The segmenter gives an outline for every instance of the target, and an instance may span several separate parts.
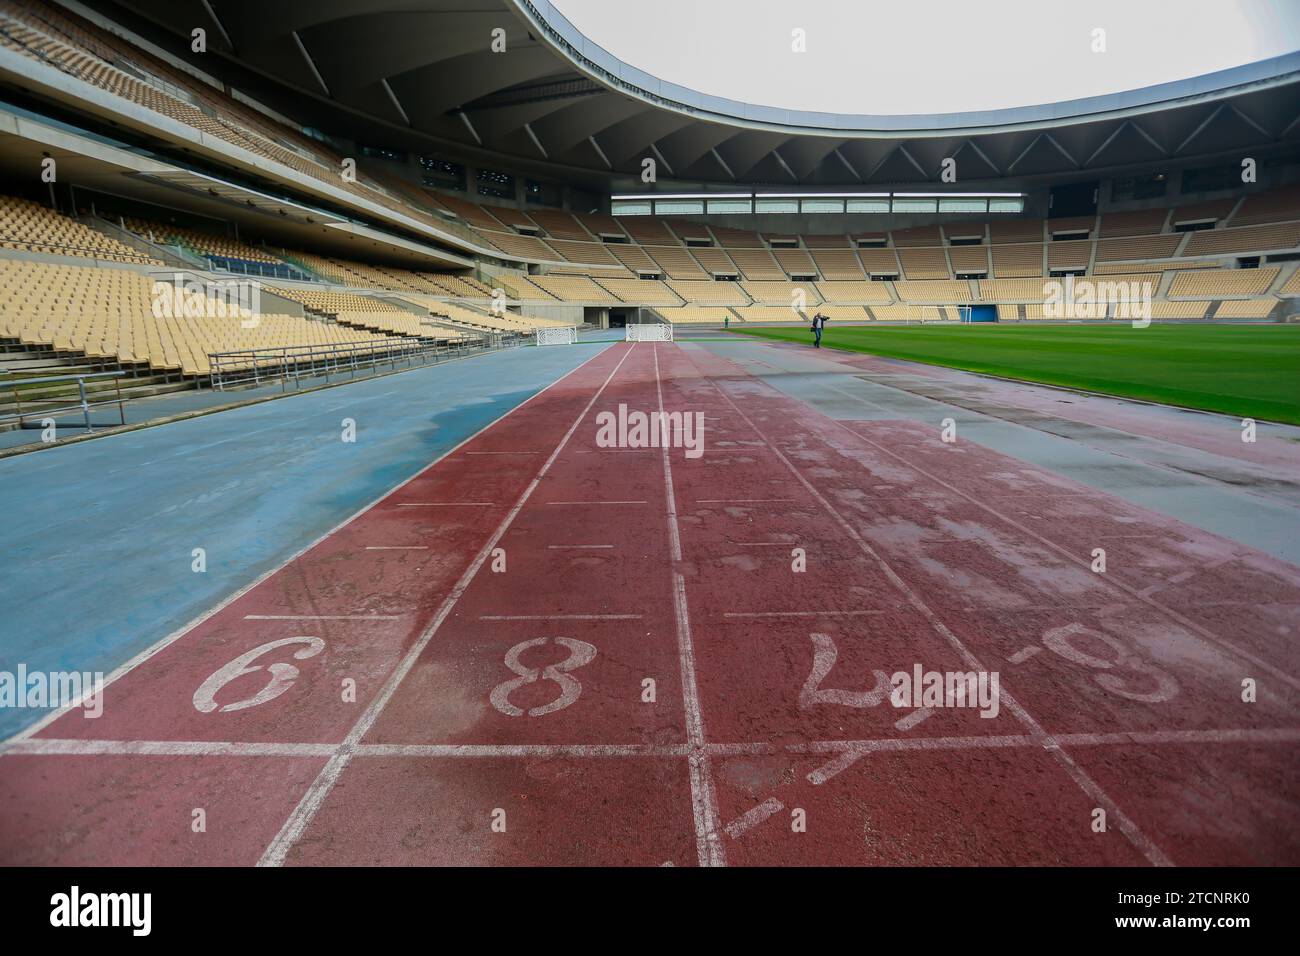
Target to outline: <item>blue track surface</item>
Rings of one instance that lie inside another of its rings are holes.
[[[0,535],[4,566],[0,579],[0,671],[72,670],[108,672],[239,589],[606,346],[586,343],[574,347],[522,348],[339,387],[0,461],[0,498],[6,505]],[[0,708],[0,740],[37,720],[41,710]],[[341,442],[342,419],[356,420],[356,443]],[[207,573],[190,569],[194,548],[206,549]]]

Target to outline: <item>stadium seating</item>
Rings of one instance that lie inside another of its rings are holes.
[[[149,275],[128,269],[73,266],[15,260],[0,260],[0,337],[126,364],[146,363],[152,368],[196,377],[210,374],[209,353],[290,346],[373,342],[374,335],[325,322],[278,314],[257,315],[210,301],[200,292],[182,292],[182,301],[169,304],[170,314],[155,314],[154,283]]]
[[[471,333],[450,329],[433,324],[417,315],[407,312],[354,312],[348,311],[338,313],[337,322],[345,326],[359,328],[388,335],[427,337],[450,341],[463,341],[475,338]]]
[[[894,282],[895,289],[901,301],[906,302],[939,303],[953,302],[966,303],[971,300],[970,283],[963,280],[928,280],[912,281]]]
[[[126,229],[159,244],[172,244],[181,246],[204,256],[211,256],[280,265],[282,261],[266,252],[228,236],[222,236],[184,227],[180,227],[136,218],[125,218],[122,222]]]
[[[739,270],[724,250],[714,247],[697,247],[691,249],[691,253],[703,269],[710,274],[717,275],[735,276],[739,274]]]
[[[532,283],[561,301],[598,303],[603,302],[620,302],[618,298],[589,278],[581,276],[565,276],[548,275],[533,277]]]
[[[1256,296],[1265,293],[1279,274],[1277,266],[1268,268],[1230,270],[1220,269],[1183,271],[1175,275],[1168,291],[1168,297],[1209,298]]]
[[[402,311],[401,307],[393,303],[370,297],[342,291],[321,290],[303,287],[290,287],[266,286],[269,290],[276,294],[300,303],[313,312],[324,314],[335,314],[341,311]]]
[[[1102,215],[1099,233],[1100,238],[1154,235],[1161,232],[1168,216],[1168,210],[1163,208],[1130,212],[1108,213]]]
[[[988,273],[993,280],[1042,276],[1042,243],[1049,236],[1074,229],[1092,237],[1082,242],[1049,242],[1046,262],[1054,269],[1109,271],[1111,265],[1184,256],[1220,256],[1284,251],[1300,246],[1300,186],[1253,190],[1240,200],[1219,199],[1176,206],[1049,220],[1027,218],[948,226],[924,225],[879,232],[762,236],[755,230],[651,217],[616,217],[555,209],[482,204],[457,196],[432,192],[372,170],[351,183],[338,175],[343,157],[323,142],[60,6],[35,0],[0,4],[3,41],[9,49],[195,131],[175,139],[184,147],[199,133],[276,165],[266,173],[290,181],[290,173],[432,227],[462,229],[506,258],[570,264],[553,271],[574,277],[596,272],[582,267],[604,265],[659,272],[676,281],[737,272],[747,280],[783,281],[793,275],[815,275],[821,281],[852,281],[866,274],[899,275],[909,281],[950,279],[954,273]],[[6,200],[0,211],[0,246],[20,252],[44,252],[125,262],[153,262],[130,246],[26,200]],[[463,286],[448,287],[431,275],[329,260],[304,265],[334,283],[399,291],[467,293]],[[171,226],[161,235],[207,256],[269,264],[281,263],[280,253],[263,246]],[[945,239],[958,235],[988,238],[988,246],[944,246]],[[1186,236],[1173,229],[1183,222],[1215,222],[1216,228]],[[852,248],[854,240],[887,237],[885,248]],[[797,248],[765,248],[773,239],[796,242]],[[605,244],[599,237],[631,237],[632,243]],[[718,243],[708,247],[684,245],[696,239]],[[130,225],[147,233],[150,228],[133,219]]]
[[[1092,241],[1076,240],[1070,241],[1053,241],[1047,245],[1048,271],[1086,269],[1091,261],[1093,250],[1093,245]]]
[[[764,248],[735,247],[727,249],[727,253],[745,279],[754,280],[787,280],[788,276],[775,259],[770,251]]]
[[[800,321],[808,315],[811,315],[811,308],[802,313],[794,311],[789,305],[783,306],[768,306],[752,305],[735,308],[736,313],[746,322],[783,322]]]
[[[646,250],[656,263],[659,271],[669,278],[676,279],[692,279],[705,278],[709,276],[685,247],[679,246],[647,246]]]
[[[1043,220],[1027,219],[1018,220],[996,220],[989,224],[990,243],[995,244],[1013,244],[1033,242],[1040,243],[1044,240],[1044,224]]]
[[[810,254],[822,277],[828,280],[852,280],[865,278],[862,264],[854,250],[846,248],[837,249],[813,249]]]
[[[748,305],[750,300],[744,289],[736,282],[707,280],[700,281],[682,280],[669,280],[667,284],[683,301],[693,304],[736,305]]]
[[[529,277],[521,274],[510,274],[502,273],[496,277],[495,281],[511,298],[522,301],[529,300],[555,301],[555,296],[539,286]]]
[[[681,298],[664,282],[658,280],[598,278],[599,284],[624,302],[652,306],[664,305],[674,306],[683,305]]]
[[[663,307],[655,310],[668,321],[674,324],[724,324],[725,320],[738,321],[736,316],[728,309],[720,307],[697,306]]]
[[[859,248],[856,253],[867,275],[901,275],[901,269],[894,248]]]
[[[62,255],[126,263],[142,263],[162,265],[161,261],[143,254],[114,238],[30,200],[0,196],[0,247],[17,251]]]
[[[885,321],[909,321],[932,322],[949,320],[949,316],[938,307],[928,305],[922,306],[916,305],[897,304],[893,305],[873,305],[868,309],[876,320]]]
[[[1030,244],[1001,244],[991,246],[991,255],[993,266],[993,278],[1012,278],[1042,276],[1044,267],[1044,244],[1039,242]],[[1086,248],[1089,244],[1079,243]]]
[[[60,72],[78,89],[81,82],[187,128],[180,137],[172,124],[159,124],[176,146],[218,142],[253,155],[265,179],[329,187],[336,211],[341,188],[373,224],[375,206],[431,227],[455,229],[510,261],[539,260],[532,276],[507,274],[486,284],[476,278],[339,258],[327,252],[273,248],[259,237],[227,235],[131,217],[121,221],[128,230],[161,244],[178,246],[228,269],[234,261],[295,269],[318,282],[266,287],[320,315],[388,316],[393,326],[409,327],[408,311],[367,291],[445,301],[463,324],[526,331],[548,323],[526,316],[491,317],[482,308],[498,284],[514,301],[660,307],[697,324],[733,305],[739,317],[759,322],[787,309],[791,293],[802,288],[808,305],[834,309],[845,321],[887,318],[952,319],[948,306],[978,301],[994,304],[1007,321],[1034,317],[1045,296],[1045,270],[1087,271],[1091,276],[1166,284],[1155,312],[1168,318],[1263,318],[1273,313],[1277,299],[1300,295],[1300,280],[1291,272],[1274,291],[1280,268],[1230,269],[1232,257],[1274,255],[1300,249],[1300,186],[1252,190],[1242,197],[1046,220],[1030,218],[922,225],[835,234],[799,234],[796,220],[780,234],[680,219],[579,213],[529,204],[523,209],[434,192],[368,170],[353,183],[338,176],[341,157],[330,145],[61,7],[38,0],[0,0],[4,46]],[[142,265],[163,265],[93,220],[79,221],[26,198],[0,197],[0,248],[14,254]],[[134,361],[136,342],[72,314],[44,323],[66,348]],[[197,352],[229,331],[218,323],[185,346],[145,354],[192,374],[201,367]],[[137,280],[123,276],[86,281],[109,312],[121,296],[125,313],[134,314]],[[282,315],[265,326],[291,336],[303,330]],[[9,329],[23,307],[24,298],[5,305],[1,316]],[[1215,227],[1184,234],[1175,227],[1187,223],[1213,223]],[[307,322],[306,333],[335,328],[331,323]],[[662,275],[666,281],[636,280],[637,272]],[[952,245],[954,238],[979,238],[979,245]],[[1061,240],[1062,232],[1081,232],[1088,238]],[[955,278],[965,273],[988,276],[975,282]],[[713,276],[738,277],[740,282],[714,281]],[[355,321],[353,331],[378,327]]]
[[[1294,185],[1283,188],[1249,194],[1243,198],[1239,208],[1231,215],[1230,224],[1235,227],[1253,224],[1300,220],[1300,185]]]
[[[1098,261],[1133,260],[1167,258],[1173,256],[1183,240],[1183,235],[1165,235],[1131,238],[1098,240],[1096,257]]]
[[[802,292],[805,302],[816,305],[822,300],[815,284],[806,282],[752,281],[745,281],[740,284],[748,296],[757,304],[789,304],[798,292]]]
[[[1188,256],[1289,249],[1300,245],[1300,223],[1253,226],[1238,228],[1207,230],[1193,233],[1183,254]]]
[[[963,246],[948,246],[947,251],[954,274],[967,274],[980,273],[991,275],[990,269],[989,246],[983,245],[967,245]]]
[[[816,283],[816,288],[827,303],[851,303],[864,304],[893,302],[890,283],[862,280],[856,281],[824,281]]]
[[[920,247],[916,248],[903,247],[897,249],[898,258],[907,279],[946,279],[951,277],[947,257],[943,248]]]
[[[1267,317],[1278,304],[1278,300],[1272,297],[1237,300],[1230,300],[1221,302],[1215,312],[1215,319],[1262,319]]]

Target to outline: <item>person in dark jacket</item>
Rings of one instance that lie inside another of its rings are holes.
[[[814,336],[814,344],[816,348],[820,348],[821,340],[827,317],[820,313],[815,313],[812,320],[811,330]]]

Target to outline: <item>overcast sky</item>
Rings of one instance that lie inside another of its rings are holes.
[[[622,60],[661,78],[714,95],[775,107],[866,114],[941,113],[1053,102],[1120,91],[1208,73],[1300,49],[1300,0],[918,0],[551,0],[589,38]],[[791,52],[793,29],[805,30],[807,53]],[[1106,53],[1092,52],[1093,30],[1105,29]]]

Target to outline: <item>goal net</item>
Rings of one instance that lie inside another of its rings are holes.
[[[625,341],[673,341],[673,326],[668,323],[642,323],[640,324],[630,324],[625,327]]]
[[[536,346],[575,344],[577,340],[577,329],[572,327],[549,327],[547,328],[539,328],[536,332],[535,342]]]

